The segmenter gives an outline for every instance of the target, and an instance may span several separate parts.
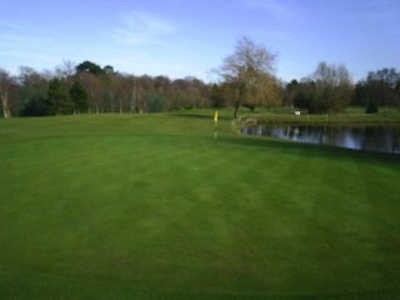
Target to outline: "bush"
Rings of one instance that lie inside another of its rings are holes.
[[[376,104],[376,101],[370,101],[367,103],[366,112],[367,114],[376,113],[380,110],[379,109],[377,102]]]
[[[29,102],[28,101],[22,110],[21,113],[22,116],[44,116],[51,115],[51,113],[47,103],[46,99],[41,97],[34,97],[36,98],[32,98]]]
[[[148,99],[149,109],[150,112],[160,112],[164,111],[167,101],[166,97],[162,95],[156,94],[155,95],[151,95]]]

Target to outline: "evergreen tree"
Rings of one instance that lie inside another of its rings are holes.
[[[73,104],[70,98],[68,88],[64,81],[57,78],[53,78],[49,83],[48,96],[48,101],[49,111],[53,114],[68,114],[72,113],[73,109]]]
[[[72,86],[69,93],[72,103],[73,103],[74,113],[85,111],[87,110],[88,106],[88,95],[86,91],[80,81],[75,81]]]
[[[76,67],[76,70],[78,73],[86,71],[87,72],[96,75],[100,75],[105,74],[107,69],[109,70],[110,66],[106,66],[108,67],[105,69],[103,69],[98,65],[90,61],[84,61]]]

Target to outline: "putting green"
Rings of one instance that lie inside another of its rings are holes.
[[[321,298],[400,298],[400,161],[398,156],[356,152],[342,149],[296,144],[273,140],[239,136],[232,128],[232,123],[222,111],[216,139],[211,111],[204,112],[134,116],[127,115],[79,116],[0,120],[0,299],[9,299],[250,299],[312,297]]]

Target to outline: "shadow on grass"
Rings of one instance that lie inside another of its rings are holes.
[[[191,114],[185,113],[176,113],[171,115],[178,117],[196,119],[200,119],[204,120],[205,119],[212,120],[214,116],[210,115],[200,114],[189,113]],[[230,121],[234,118],[230,117],[222,116],[220,114],[219,119],[220,120]]]
[[[221,139],[224,143],[240,146],[244,146],[262,148],[283,153],[293,154],[301,156],[305,158],[317,158],[336,159],[340,158],[363,161],[367,161],[370,163],[383,163],[388,164],[395,169],[399,169],[400,165],[400,155],[396,154],[391,154],[376,152],[370,152],[348,149],[326,145],[318,145],[278,140],[279,139],[242,136],[226,136]]]

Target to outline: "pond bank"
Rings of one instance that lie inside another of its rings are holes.
[[[280,114],[272,113],[262,114],[258,116],[252,115],[243,117],[241,121],[243,126],[253,125],[274,124],[280,124],[285,123],[296,124],[319,125],[329,124],[330,125],[360,125],[364,126],[373,125],[387,125],[400,126],[400,112],[392,111],[388,112],[384,112],[376,114],[356,114],[350,113],[334,114],[316,115],[304,114],[299,116],[288,114]]]
[[[266,137],[271,137],[283,140],[309,144],[322,145],[326,145],[349,149],[372,152],[380,152],[394,154],[400,154],[400,126],[355,126],[351,125],[341,126],[337,124],[333,125],[334,126],[325,124],[321,126],[305,124],[296,124],[283,123],[279,124],[259,125],[246,126],[241,128],[240,132],[244,135]]]

